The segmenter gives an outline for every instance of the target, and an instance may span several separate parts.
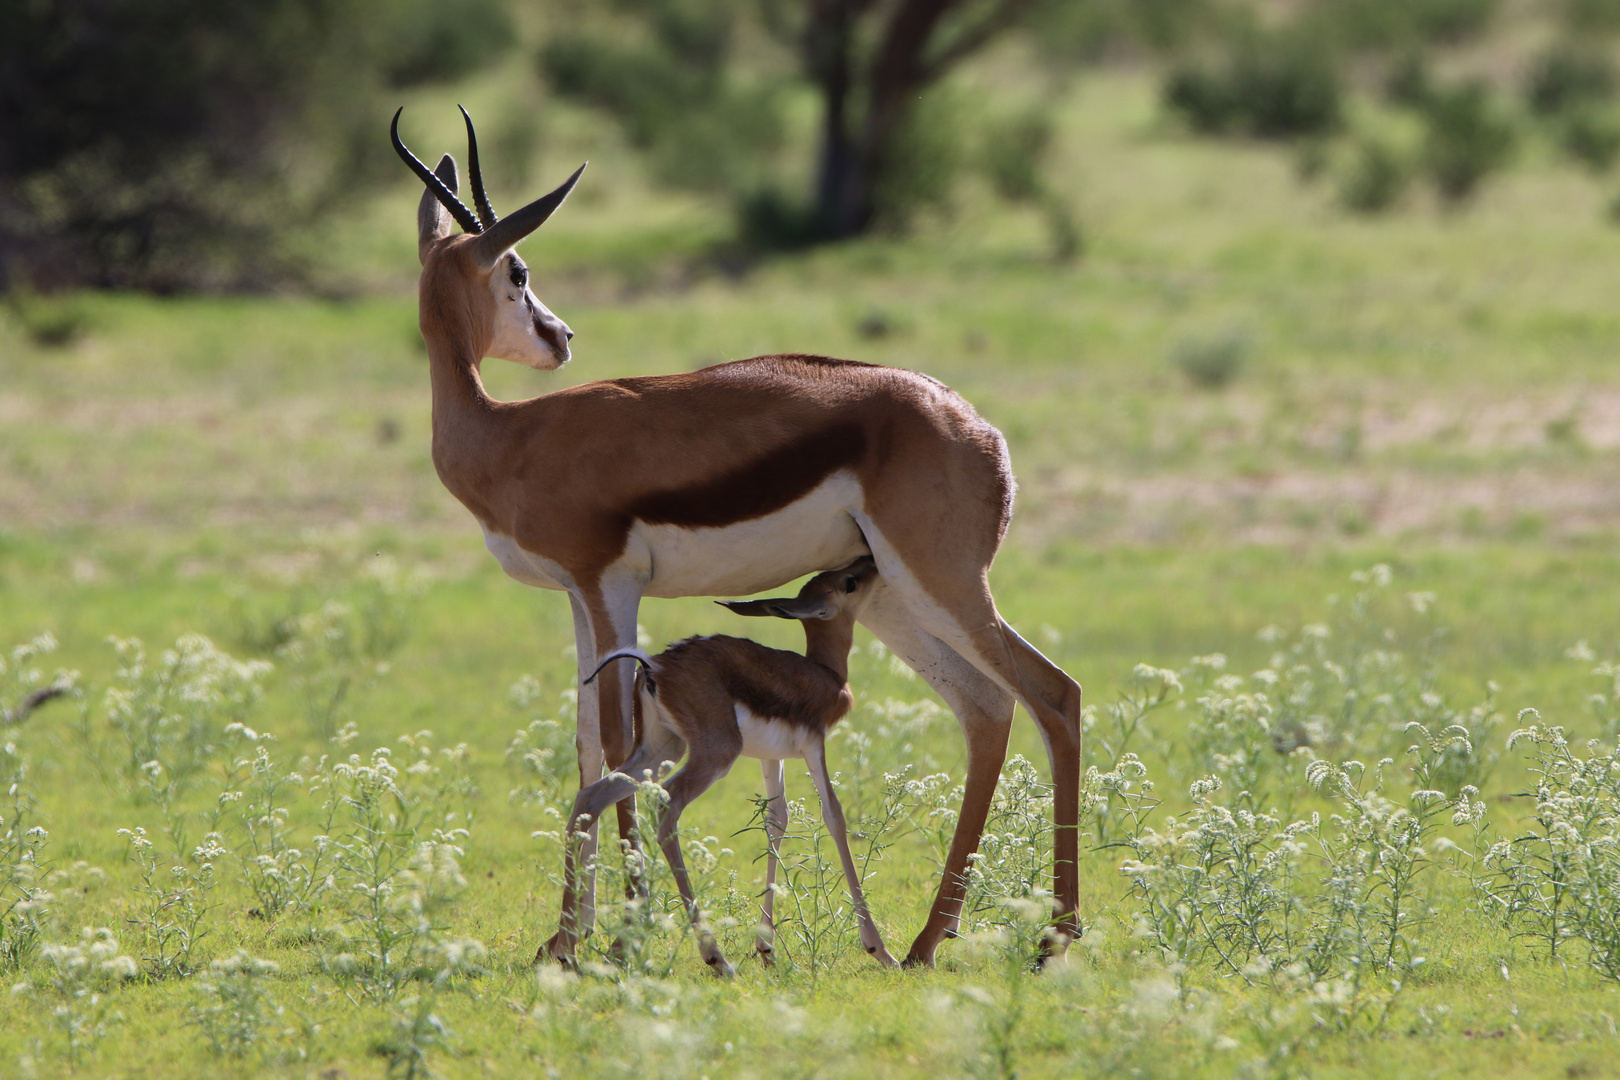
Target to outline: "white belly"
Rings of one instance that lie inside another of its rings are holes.
[[[690,528],[668,525],[633,524],[626,557],[646,559],[652,577],[643,594],[656,597],[709,596],[741,596],[774,588],[803,574],[835,568],[865,553],[867,548],[853,517],[865,502],[854,474],[840,470],[791,506],[761,518],[719,528]]]
[[[868,551],[854,516],[864,503],[859,483],[851,473],[840,470],[795,503],[764,517],[716,529],[633,523],[623,553],[606,576],[649,580],[642,595],[665,598],[691,596],[742,596],[774,588],[803,574],[836,568]],[[568,590],[573,580],[559,564],[522,548],[513,538],[485,530],[486,547],[510,577],[534,587]]]
[[[757,717],[743,705],[736,704],[735,713],[743,743],[742,756],[765,760],[804,759],[814,737],[802,727],[781,720]]]
[[[557,563],[523,549],[512,537],[492,532],[485,529],[486,548],[497,560],[508,575],[518,581],[535,587],[562,590],[567,590],[572,579]]]

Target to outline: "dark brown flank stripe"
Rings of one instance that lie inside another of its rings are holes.
[[[777,511],[804,497],[835,471],[853,466],[863,458],[867,449],[866,432],[856,424],[839,424],[808,435],[704,483],[645,495],[635,501],[629,510],[632,517],[648,524],[714,528],[760,518]]]

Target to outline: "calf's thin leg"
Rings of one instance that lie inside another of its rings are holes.
[[[702,916],[684,863],[677,832],[679,817],[686,807],[728,771],[738,755],[734,750],[721,758],[698,757],[695,750],[685,765],[665,786],[669,801],[659,828],[659,843],[671,868],[698,939],[700,955],[717,975],[730,978],[736,970],[725,958]]]
[[[681,740],[669,731],[652,731],[621,768],[582,789],[575,799],[565,829],[565,880],[564,903],[558,932],[536,957],[537,963],[548,954],[564,964],[571,964],[578,941],[589,932],[591,924],[584,921],[580,911],[582,890],[575,884],[582,864],[590,858],[586,840],[605,808],[634,797],[639,785],[649,772],[654,779],[669,765],[680,758],[684,748]]]
[[[761,901],[762,915],[757,934],[756,950],[762,961],[768,965],[774,961],[774,901],[780,846],[785,834],[787,815],[785,795],[784,766],[782,760],[761,760],[767,800],[765,825],[768,839],[768,848],[765,890]]]
[[[898,963],[886,949],[865,901],[860,876],[848,845],[846,824],[842,809],[830,783],[826,764],[824,744],[819,742],[806,753],[806,762],[815,784],[822,804],[824,822],[838,849],[852,900],[859,923],[862,943],[867,952],[885,966],[898,967]]]

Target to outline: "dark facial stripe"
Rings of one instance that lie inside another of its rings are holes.
[[[865,430],[854,424],[844,424],[814,432],[705,483],[649,494],[637,500],[630,509],[631,516],[646,523],[695,527],[720,527],[765,516],[789,505],[806,495],[835,471],[855,465],[867,450]]]

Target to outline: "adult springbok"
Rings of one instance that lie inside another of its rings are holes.
[[[580,673],[578,759],[582,787],[623,761],[631,745],[631,665],[586,685],[599,657],[633,645],[641,597],[746,596],[871,554],[882,577],[859,620],[926,680],[953,710],[966,736],[968,764],[964,801],[935,901],[905,963],[932,964],[938,944],[958,926],[969,857],[976,849],[1005,756],[1015,701],[1021,701],[1040,726],[1054,783],[1054,924],[1045,951],[1061,952],[1078,930],[1078,829],[1081,740],[1081,688],[1001,619],[986,575],[1010,520],[1014,483],[1003,438],[965,400],[931,377],[905,370],[807,355],[759,356],[682,374],[597,381],[515,403],[492,400],[481,383],[480,364],[488,356],[553,371],[569,360],[572,331],[530,291],[528,269],[512,248],[546,221],[572,190],[585,166],[552,192],[499,220],[483,189],[473,124],[464,111],[475,216],[459,199],[456,161],[447,153],[431,171],[399,141],[397,112],[390,132],[398,154],[427,187],[419,207],[419,320],[431,363],[433,460],[443,484],[479,520],[488,550],[518,582],[569,593]],[[594,881],[582,876],[578,909],[581,928],[594,922]],[[535,957],[567,959],[567,938],[554,936]],[[630,829],[629,807],[619,804],[620,835]]]

